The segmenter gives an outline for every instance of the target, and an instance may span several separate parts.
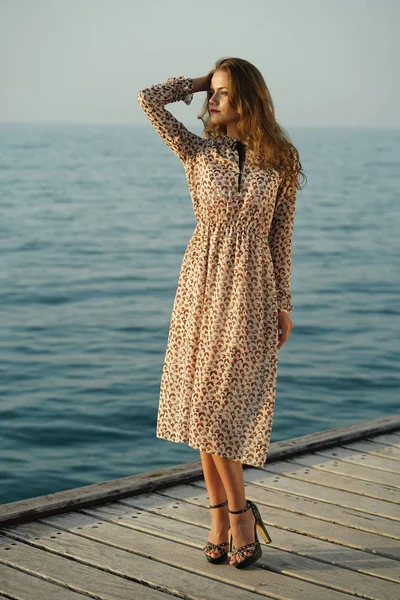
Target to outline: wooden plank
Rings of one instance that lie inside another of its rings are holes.
[[[370,498],[371,508],[368,514],[359,511],[353,507],[347,507],[345,508],[324,502],[315,498],[311,499],[294,493],[289,493],[274,489],[269,489],[265,487],[251,488],[251,492],[258,495],[262,498],[263,504],[302,515],[319,519],[354,529],[400,540],[400,521],[389,520],[373,512],[372,506],[373,500]],[[200,487],[206,487],[204,481],[195,483]],[[246,476],[246,490],[249,490],[250,483]]]
[[[345,444],[339,447],[345,448],[351,450],[391,459],[400,462],[400,448],[393,446],[384,445],[380,443],[369,440],[364,440],[359,442],[349,443]]]
[[[0,562],[14,569],[12,571],[23,570],[28,573],[33,582],[38,578],[53,582],[54,594],[41,598],[58,598],[58,590],[63,587],[84,594],[91,594],[96,597],[114,600],[124,598],[138,598],[145,600],[169,600],[170,596],[158,590],[141,585],[127,574],[128,580],[117,571],[113,574],[74,560],[68,549],[60,556],[44,550],[45,546],[41,537],[43,532],[40,525],[32,525],[33,534],[29,544],[24,543],[23,537],[15,530],[10,536],[0,535]],[[54,544],[63,547],[63,533],[52,529],[51,534],[55,540]],[[105,554],[104,548],[93,545],[92,551],[99,555]],[[137,558],[125,552],[125,560],[133,561]],[[4,550],[8,545],[12,550]],[[10,546],[11,540],[15,544]],[[73,536],[80,540],[79,536]],[[32,527],[28,523],[27,527]],[[96,558],[92,561],[96,563]],[[31,600],[30,596],[26,597]]]
[[[155,535],[146,534],[135,527],[138,515],[133,515],[132,523],[118,524],[106,522],[96,514],[95,518],[84,513],[70,513],[45,519],[52,522],[52,526],[39,522],[18,525],[12,532],[13,536],[51,551],[73,558],[77,564],[88,563],[97,567],[96,572],[103,573],[102,569],[121,575],[121,582],[128,578],[143,581],[143,591],[149,586],[177,595],[202,600],[230,600],[235,596],[243,600],[251,600],[265,596],[270,598],[279,596],[283,600],[320,600],[322,592],[325,600],[350,600],[350,595],[270,571],[266,572],[259,563],[252,568],[241,571],[228,564],[222,565],[212,565],[207,562],[197,541],[184,544]],[[143,598],[140,594],[136,596],[134,591],[124,597],[119,590],[119,598]],[[116,598],[117,594],[112,597],[110,589],[108,598]],[[92,578],[87,585],[95,584]],[[18,556],[19,563],[24,558]],[[181,528],[186,526],[181,521]],[[268,569],[267,562],[263,565]]]
[[[400,559],[400,544],[396,539],[352,528],[339,524],[278,508],[270,504],[266,504],[264,500],[265,491],[252,485],[251,492],[248,485],[246,491],[247,497],[260,504],[259,509],[267,527],[269,525],[301,533],[305,535],[310,535],[336,543],[361,550],[367,550],[372,553],[398,560]],[[192,487],[203,488],[202,482],[189,485],[182,484],[179,488],[179,493],[173,488],[163,491],[162,496],[176,500],[179,508],[179,500],[194,499]],[[120,502],[130,506],[137,506],[137,497]],[[156,492],[155,495],[161,495],[161,492]],[[201,497],[198,493],[195,497]]]
[[[396,431],[400,431],[400,415],[395,414],[384,417],[347,426],[334,428],[300,436],[287,440],[271,443],[269,450],[267,460],[271,462],[288,458],[322,449],[340,445],[341,444],[369,438],[377,435]]]
[[[202,500],[207,501],[206,495],[196,489],[198,484],[188,484],[197,495],[180,503],[177,521],[175,502],[167,498],[152,498],[160,492],[146,496],[137,509],[122,502],[111,503],[98,508],[83,510],[84,513],[117,523],[127,523],[143,532],[154,534],[184,543],[197,542],[202,545],[206,541],[211,523],[208,505],[198,504]],[[267,555],[268,568],[276,572],[282,572],[281,558],[286,562],[288,552],[366,574],[398,583],[400,579],[399,565],[398,561],[375,555],[368,554],[358,549],[348,548],[285,529],[271,527],[267,527],[271,534],[272,543],[262,549]],[[135,504],[143,497],[134,497]],[[282,557],[281,550],[286,553]],[[132,525],[132,515],[135,520]]]
[[[366,598],[382,597],[382,579],[355,572],[344,571],[338,564],[335,549],[332,545],[326,549],[325,556],[335,556],[328,569],[325,561],[315,560],[299,555],[281,551],[272,543],[267,546],[268,562],[268,568],[275,572],[283,573],[297,578],[301,572],[301,579],[305,581],[314,582],[342,591],[361,594]],[[166,518],[152,512],[142,512],[139,517],[134,519],[135,527],[157,534],[160,530],[163,536],[169,535],[170,539],[186,540],[189,534],[186,530],[189,523],[192,531],[194,525],[207,526],[208,510],[204,507],[199,508],[184,502],[179,509],[179,522],[172,513],[171,518]],[[131,527],[133,509],[115,503],[91,510],[86,508],[84,512],[117,523],[124,523]],[[386,595],[393,594],[398,590],[398,583],[389,582],[384,584]],[[358,562],[362,565],[366,563],[365,556],[358,556]],[[279,590],[269,587],[270,593],[279,595]],[[204,533],[196,536],[201,544],[204,540]],[[353,551],[352,562],[347,563],[354,565],[356,558]],[[296,537],[289,532],[280,532],[284,535]],[[399,571],[398,563],[390,561],[395,567]],[[192,541],[196,534],[190,533]],[[182,521],[185,521],[186,528],[182,527]],[[347,579],[344,589],[343,578]],[[150,510],[152,510],[153,503],[149,501],[151,506]],[[172,502],[170,510],[174,511]],[[375,558],[368,562],[373,563]],[[378,562],[383,559],[378,558]]]
[[[162,489],[181,481],[188,482],[203,476],[200,460],[191,462],[150,472],[89,485],[81,487],[0,505],[0,527],[30,521],[41,517],[68,512],[73,509],[99,505],[106,502],[142,493],[143,490]]]
[[[308,456],[308,464],[300,464],[300,457],[298,457],[296,462],[289,460],[268,464],[263,470],[267,472],[272,472],[281,473],[288,477],[292,477],[324,486],[331,490],[355,492],[355,482],[352,477],[331,471],[313,467],[311,463],[319,464],[314,455],[303,455],[301,460],[305,463]],[[365,481],[358,479],[356,483],[356,494],[387,501],[393,503],[396,508],[400,503],[400,497],[398,489],[378,483]]]
[[[288,463],[298,466],[312,467],[329,473],[334,473],[347,476],[352,479],[352,484],[355,488],[358,484],[358,481],[367,481],[373,483],[378,483],[383,485],[396,491],[397,497],[399,496],[398,491],[400,487],[400,479],[398,475],[378,469],[374,469],[342,460],[336,460],[336,457],[332,458],[319,453],[302,455],[288,460]]]
[[[349,449],[339,446],[331,449],[321,450],[315,453],[317,455],[327,457],[357,465],[370,468],[371,471],[379,469],[379,470],[387,472],[389,477],[394,479],[395,485],[400,486],[400,462],[387,457],[379,456],[358,451],[354,449]]]
[[[23,572],[4,565],[0,563],[0,597],[17,598],[20,600],[42,600],[46,599],[69,600],[83,600],[88,596],[77,593],[66,588],[32,576]]]
[[[182,483],[190,483],[203,478],[202,464],[200,460],[150,472],[99,483],[19,501],[0,505],[0,527],[23,522],[54,514],[59,514],[80,508],[99,505],[143,493],[167,488]],[[278,442],[272,443],[269,448],[268,463],[287,457],[294,457],[303,453],[334,446],[346,442],[359,440],[379,434],[389,433],[400,429],[400,416],[396,414],[343,427],[339,427]]]
[[[354,529],[400,540],[400,522],[387,519],[370,511],[368,514],[361,512],[354,508],[343,508],[315,499],[306,498],[294,493],[288,493],[257,486],[259,487],[250,489],[253,494],[259,494],[262,498],[263,504],[277,508],[337,524]],[[193,485],[206,488],[205,483],[199,482]],[[247,480],[246,490],[250,488],[251,483]]]
[[[400,437],[396,435],[392,434],[380,434],[382,435],[377,435],[365,438],[365,441],[373,441],[373,442],[400,448]]]
[[[352,482],[348,490],[344,490],[342,481],[349,482],[345,477],[335,476],[332,482],[332,476],[321,471],[299,467],[295,468],[283,461],[282,462],[272,463],[263,469],[265,474],[261,478],[259,469],[246,469],[243,474],[245,482],[250,483],[254,482],[261,487],[293,494],[315,500],[319,500],[345,508],[354,508],[362,512],[375,514],[398,521],[400,520],[400,506],[396,504],[379,498],[385,488],[373,483],[373,489],[364,489],[359,486],[355,490]],[[362,482],[364,486],[372,485]],[[368,495],[364,492],[368,491]]]
[[[329,543],[296,534],[292,531],[271,528],[272,543],[266,547],[266,567],[274,571],[288,574],[292,577],[315,582],[330,587],[351,593],[357,592],[364,597],[381,597],[383,586],[388,594],[398,589],[398,583],[386,585],[380,577],[392,577],[397,568],[397,582],[400,576],[398,561],[390,561],[351,549],[344,549]],[[169,506],[165,504],[165,498],[136,497],[130,501],[123,501],[123,505],[140,502],[140,509],[149,511],[146,518],[140,515],[139,520],[135,519],[135,526],[145,530],[161,531],[165,536],[167,527],[171,537],[182,536],[182,521],[176,522],[177,515],[186,523],[205,525],[209,511],[198,503],[207,500],[206,494],[192,495],[191,502],[179,500],[179,510],[178,515],[175,507],[178,503],[172,501]],[[119,508],[114,505],[91,510],[103,518],[124,520],[129,524],[130,514],[121,512]],[[316,544],[310,553],[314,552],[313,561],[303,554],[307,545]],[[360,569],[366,569],[375,574],[380,572],[379,576],[372,577],[361,575]],[[289,550],[284,552],[279,549],[282,545]],[[167,519],[161,520],[160,510]],[[275,594],[275,588],[269,587],[270,592]],[[339,568],[341,560],[345,569]],[[264,565],[264,555],[261,559],[261,564]],[[196,483],[189,487],[197,487]],[[178,497],[183,497],[179,492]],[[159,491],[153,495],[159,495]]]
[[[307,581],[310,579],[307,573],[307,568],[311,574],[311,579],[310,583],[322,583],[334,589],[338,584],[341,589],[343,586],[343,576],[348,574],[341,569],[333,569],[341,572],[334,582],[332,577],[325,577],[326,573],[326,568],[319,563],[302,558],[297,558],[296,570],[291,571],[292,577],[299,577],[298,573],[301,573],[301,581]],[[141,519],[142,515],[138,515],[135,510],[130,509],[128,513],[128,507],[124,506],[117,506],[115,502],[112,509],[109,505],[91,510],[86,508],[83,512],[97,518],[106,519],[110,522],[126,525],[128,527],[132,527],[132,516],[134,516],[133,522],[135,527],[143,531],[143,522]],[[188,524],[187,514],[177,514],[180,520],[176,522],[176,517],[171,519],[162,519],[154,515],[148,515],[158,519],[158,523],[153,525],[153,533],[158,536],[161,531],[164,538],[166,532],[165,527],[168,527],[172,520],[176,524],[172,537],[171,534],[167,537],[177,542],[181,541],[182,531],[186,531]],[[270,544],[265,552],[269,555],[267,563],[269,569],[275,572],[287,571],[288,563],[288,558],[287,553],[279,552],[279,559],[274,560],[269,551],[271,547]],[[279,593],[279,587],[283,584],[278,578],[268,575],[268,590],[275,598]],[[200,547],[205,541],[204,534],[197,527],[197,533],[189,535],[185,532],[185,539],[192,543],[197,539]],[[365,589],[371,590],[371,578],[363,575],[364,585]],[[381,590],[382,586],[382,581],[376,579],[372,584],[372,589]],[[175,560],[180,555],[179,544],[174,553]],[[395,587],[394,583],[389,583],[386,589],[394,591]],[[361,580],[360,576],[354,589],[360,590]],[[298,585],[293,588],[293,596],[298,592]],[[208,511],[203,509],[204,518]],[[175,504],[175,502],[172,502],[172,511]],[[259,566],[263,564],[264,557]],[[285,581],[285,586],[289,585]],[[160,497],[157,502],[160,503]],[[311,593],[314,591],[311,587]],[[182,561],[185,560],[182,556]],[[182,506],[185,508],[186,504]]]

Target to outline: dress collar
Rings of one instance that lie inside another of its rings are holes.
[[[245,144],[239,140],[229,136],[228,135],[223,133],[219,137],[224,140],[224,142],[228,144],[231,147],[246,146],[246,144]]]

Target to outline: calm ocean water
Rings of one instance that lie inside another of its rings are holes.
[[[196,223],[182,165],[150,126],[74,126],[4,125],[0,126],[1,242],[1,427],[0,504],[200,459],[197,449],[155,438],[159,387],[173,301],[183,254]],[[272,442],[399,412],[399,336],[400,250],[399,245],[400,131],[290,129],[290,134],[299,151],[309,184],[298,195],[293,243],[293,332],[279,354],[279,374]]]

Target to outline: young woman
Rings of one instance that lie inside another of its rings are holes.
[[[156,131],[180,160],[185,170],[197,223],[183,258],[172,314],[162,375],[156,437],[187,444],[199,450],[210,502],[212,527],[204,551],[209,562],[222,563],[228,558],[227,545],[232,555],[229,563],[243,569],[258,560],[262,553],[256,527],[268,544],[271,540],[255,503],[245,498],[242,463],[262,468],[266,460],[274,413],[279,350],[289,337],[293,326],[290,314],[293,308],[290,292],[292,240],[296,194],[301,166],[298,152],[275,119],[274,105],[262,75],[254,65],[241,58],[222,58],[206,76],[194,78],[181,75],[139,91],[138,101]],[[206,91],[207,95],[201,116],[204,126],[202,137],[191,132],[165,108],[166,104],[181,100],[190,105],[194,92]]]

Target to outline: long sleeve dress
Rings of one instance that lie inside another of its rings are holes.
[[[289,313],[293,308],[290,288],[293,232],[296,189],[273,168],[263,169],[256,166],[244,144],[224,134],[218,138],[202,137],[190,131],[165,108],[166,104],[182,100],[189,105],[193,97],[193,79],[180,75],[138,91],[138,102],[159,135],[180,160],[184,167],[197,224],[187,245],[180,271],[172,313],[161,380],[156,437],[171,441],[187,443],[190,447],[254,466],[263,466],[267,457],[274,414],[278,364],[278,309]]]

